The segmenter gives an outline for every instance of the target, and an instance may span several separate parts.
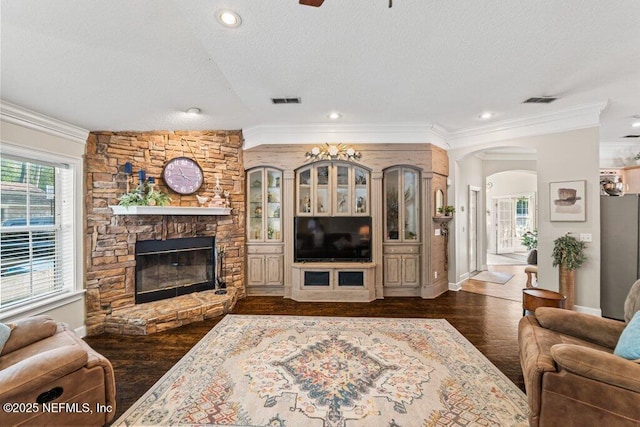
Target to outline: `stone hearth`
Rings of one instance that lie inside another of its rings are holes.
[[[145,335],[163,331],[198,321],[224,315],[232,310],[237,300],[237,291],[231,287],[226,295],[218,295],[212,290],[194,293],[163,300],[115,309],[107,318],[105,322],[105,332],[126,335]]]

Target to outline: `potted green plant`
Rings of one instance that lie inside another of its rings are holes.
[[[455,211],[455,207],[451,205],[447,205],[443,208],[446,217],[447,216],[451,216]]]
[[[537,237],[537,228],[532,231],[528,231],[523,234],[521,240],[522,245],[526,247],[529,251],[527,259],[527,264],[533,265],[537,265],[537,246],[538,242]]]
[[[171,198],[166,194],[160,191],[154,191],[148,193],[145,198],[147,205],[152,206],[166,206],[171,202]]]
[[[565,308],[573,309],[574,303],[574,294],[575,270],[581,266],[586,261],[585,248],[585,242],[579,240],[568,233],[554,240],[554,245],[552,253],[553,262],[553,266],[559,266],[560,293],[567,297]]]
[[[118,198],[119,202],[119,205],[126,207],[133,206],[167,206],[171,201],[170,197],[165,192],[154,190],[152,186],[144,183],[138,186],[134,191],[124,194]]]

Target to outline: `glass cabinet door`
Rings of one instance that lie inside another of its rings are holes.
[[[250,171],[248,175],[249,199],[248,210],[247,215],[249,219],[248,240],[263,240],[263,209],[264,205],[263,194],[263,173],[262,169]]]
[[[399,238],[399,199],[398,195],[399,189],[399,170],[392,170],[385,173],[384,177],[385,217],[385,234],[386,240],[393,240],[397,241]]]
[[[300,170],[297,175],[297,209],[296,207],[297,214],[312,214],[312,203],[311,196],[312,198],[311,185],[311,168]]]
[[[316,167],[316,193],[315,214],[327,214],[330,206],[329,203],[330,186],[329,169],[329,165],[325,165]]]
[[[418,216],[418,192],[419,184],[417,172],[409,169],[403,169],[403,176],[404,202],[404,240],[417,240],[419,219]]]
[[[335,212],[337,215],[349,213],[351,205],[351,199],[349,189],[349,176],[350,168],[346,166],[336,166],[336,177],[335,208]]]
[[[369,214],[368,187],[368,182],[369,172],[361,168],[355,167],[354,170],[354,191],[355,195],[354,199],[355,200],[353,213],[357,214]]]
[[[370,172],[366,169],[346,163],[336,162],[321,162],[299,169],[296,174],[297,203],[296,208],[296,215],[305,216],[333,216],[370,215],[369,200],[369,180]]]
[[[277,241],[281,240],[281,236],[282,232],[281,227],[281,210],[282,206],[281,199],[282,193],[281,195],[282,176],[281,172],[273,169],[267,169],[266,172],[267,179],[266,196],[267,203],[266,204],[267,208],[265,213],[267,223],[266,240],[273,240]]]
[[[419,195],[419,173],[413,169],[405,168],[393,168],[384,172],[385,224],[385,239],[388,241],[414,241],[418,240],[419,232],[419,208],[420,204]]]
[[[247,217],[249,222],[248,227],[248,241],[280,241],[282,238],[281,211],[282,207],[282,173],[277,169],[258,168],[247,173],[247,180],[249,192]]]

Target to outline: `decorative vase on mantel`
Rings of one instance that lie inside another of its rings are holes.
[[[574,306],[574,302],[575,292],[574,288],[575,278],[575,270],[568,270],[562,263],[559,267],[559,284],[560,288],[559,290],[562,295],[566,296],[565,305],[565,309],[573,310]]]

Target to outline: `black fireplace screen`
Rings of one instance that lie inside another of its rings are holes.
[[[215,274],[214,270],[215,262],[215,240],[211,237],[195,237],[174,239],[141,241],[136,243],[136,267],[135,300],[136,304],[164,299],[209,289],[215,289]]]

